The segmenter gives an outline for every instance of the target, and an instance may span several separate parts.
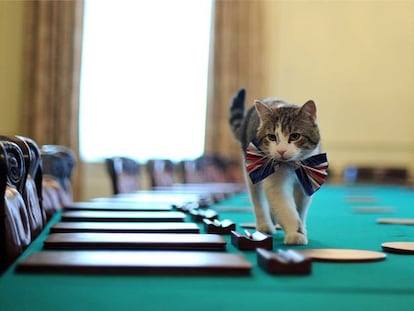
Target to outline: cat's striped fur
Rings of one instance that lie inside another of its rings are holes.
[[[320,149],[320,137],[319,130],[316,120],[316,107],[313,101],[308,101],[301,107],[281,100],[270,98],[262,100],[256,100],[253,106],[246,111],[245,106],[246,91],[242,89],[236,93],[231,103],[229,120],[232,131],[236,139],[240,142],[243,154],[249,144],[254,140],[265,154],[266,161],[270,164],[276,161],[281,163],[277,171],[259,183],[253,184],[246,173],[246,181],[255,213],[257,230],[270,233],[274,232],[276,223],[281,225],[285,233],[285,244],[307,244],[306,221],[307,211],[312,198],[304,193],[296,177],[291,163],[298,161],[319,153]]]

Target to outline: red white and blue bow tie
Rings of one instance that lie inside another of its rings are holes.
[[[328,173],[327,174],[328,164],[326,153],[321,153],[300,161],[286,162],[290,165],[294,165],[296,167],[295,172],[299,181],[302,186],[305,193],[310,196],[319,189],[326,180]],[[253,143],[250,143],[246,151],[245,157],[246,167],[248,173],[253,183],[256,184],[275,172],[282,162],[272,161],[265,157],[263,152]]]

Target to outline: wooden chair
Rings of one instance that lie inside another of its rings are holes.
[[[135,160],[128,157],[119,156],[115,157],[107,158],[105,161],[106,168],[110,178],[112,187],[113,194],[131,193],[140,189],[140,170],[141,172],[140,164]]]
[[[354,183],[377,184],[407,184],[409,180],[409,173],[407,168],[401,167],[387,167],[383,166],[379,167],[369,166],[360,166],[350,165],[344,169],[343,178],[346,183]]]
[[[180,162],[184,183],[238,183],[243,182],[243,174],[241,165],[222,156],[216,155],[203,155],[196,159],[184,161]]]
[[[18,145],[22,152],[24,157],[25,165],[24,188],[22,193],[29,218],[32,239],[38,236],[42,230],[46,222],[46,216],[41,204],[41,198],[42,178],[40,152],[36,143],[32,140],[26,137],[20,136],[0,136],[0,139],[13,142]]]
[[[399,168],[396,167],[392,168],[387,168],[385,171],[384,177],[387,182],[387,183],[398,184],[407,184],[409,181],[409,172],[407,168]]]
[[[215,155],[203,155],[196,160],[198,168],[201,171],[204,178],[203,182],[214,183],[222,183],[227,181],[226,173],[227,167],[227,162],[222,157]]]
[[[72,172],[76,162],[75,155],[71,149],[65,146],[57,145],[43,145],[40,150],[41,155],[43,176],[42,183],[42,199],[43,207],[45,211],[47,219],[49,219],[54,215],[56,211],[60,210],[68,203],[73,202],[73,197],[71,181]]]
[[[171,186],[175,183],[175,164],[171,160],[167,159],[149,159],[146,164],[147,172],[150,178],[151,186],[152,188],[156,187],[160,187]]]
[[[183,183],[190,184],[196,184],[203,183],[204,181],[203,173],[199,168],[195,159],[190,159],[192,160],[184,160],[180,161],[177,165],[177,169],[179,173],[180,177],[180,179]]]
[[[31,242],[31,235],[29,218],[22,194],[25,187],[25,161],[24,156],[19,146],[15,143],[8,140],[4,140],[0,142],[0,194],[1,198],[0,203],[0,270],[3,271],[24,251]]]
[[[227,178],[228,182],[237,183],[245,183],[244,174],[243,170],[244,171],[245,169],[240,162],[234,160],[230,160],[227,165],[226,171],[227,173]]]

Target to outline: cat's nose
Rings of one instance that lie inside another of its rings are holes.
[[[280,149],[276,151],[280,154],[280,156],[284,157],[282,156],[288,151],[284,149]]]

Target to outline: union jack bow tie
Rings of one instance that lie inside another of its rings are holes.
[[[326,153],[321,153],[300,161],[292,161],[287,163],[296,167],[295,172],[298,179],[303,188],[304,192],[309,196],[316,192],[326,180],[328,173],[327,174],[328,164]],[[256,184],[275,172],[283,162],[275,162],[264,157],[264,154],[253,142],[249,144],[245,155],[246,169],[253,183]]]

